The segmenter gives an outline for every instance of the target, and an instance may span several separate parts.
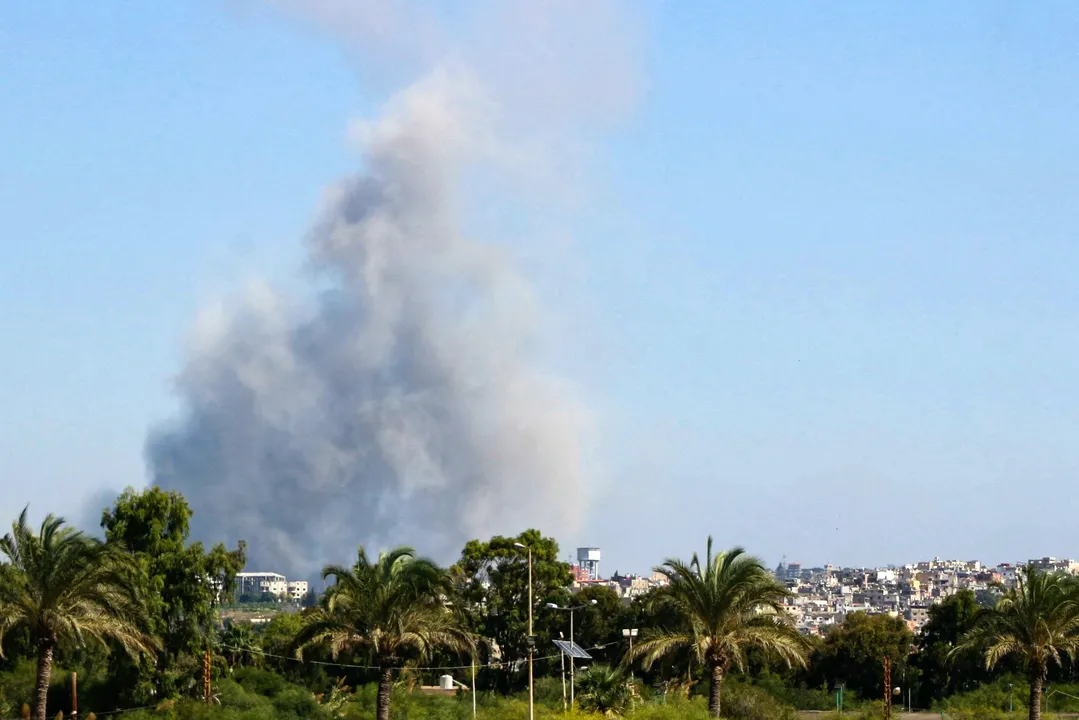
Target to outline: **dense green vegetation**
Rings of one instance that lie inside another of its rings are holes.
[[[80,718],[122,711],[121,717],[142,719],[275,719],[462,720],[476,716],[513,720],[528,719],[528,556],[531,549],[536,718],[631,717],[637,720],[689,720],[720,716],[737,720],[785,720],[806,709],[831,717],[842,684],[844,718],[881,717],[884,657],[891,661],[893,683],[904,688],[897,699],[956,718],[1041,717],[1042,711],[1079,712],[1079,681],[1071,654],[1079,648],[1079,590],[1074,580],[1029,570],[991,608],[964,591],[931,608],[929,621],[917,637],[896,617],[854,613],[822,639],[796,634],[783,611],[788,592],[753,558],[737,549],[693,555],[688,562],[670,559],[658,568],[670,584],[626,603],[607,587],[588,587],[571,596],[571,573],[554,540],[535,531],[467,543],[455,565],[443,569],[402,547],[371,558],[362,548],[350,566],[326,566],[327,591],[309,609],[274,602],[258,607],[269,621],[252,625],[250,605],[222,606],[244,564],[244,548],[205,547],[188,539],[189,508],[180,494],[150,489],[125,492],[102,516],[103,542],[50,517],[37,529],[20,516],[0,547],[0,718],[46,718],[70,712],[72,676],[77,673]],[[575,707],[568,703],[569,672],[551,640],[569,636],[569,614],[550,606],[575,607],[574,638],[593,658],[576,664]],[[453,676],[457,692],[431,693],[444,673]],[[622,634],[623,627],[640,629],[632,654]],[[204,661],[210,666],[210,698],[204,698]]]
[[[668,558],[659,571],[668,579],[668,584],[657,596],[657,601],[669,603],[677,623],[648,629],[629,660],[640,658],[646,670],[659,658],[690,650],[700,659],[709,678],[709,712],[712,717],[721,716],[721,689],[724,678],[731,669],[745,670],[747,653],[755,649],[781,661],[788,667],[805,665],[807,642],[785,617],[783,603],[789,594],[763,567],[760,562],[737,549],[724,553],[713,554],[712,540],[709,536],[704,562],[695,553],[690,563]]]

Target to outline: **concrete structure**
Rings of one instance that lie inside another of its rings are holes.
[[[1029,564],[1038,569],[1044,572],[1060,572],[1074,575],[1079,573],[1079,564],[1075,561],[1067,559],[1058,559],[1054,557],[1044,557],[1042,558],[1029,560]]]
[[[579,547],[577,550],[577,557],[579,565],[586,574],[589,580],[596,580],[600,579],[599,570],[599,564],[601,557],[601,552],[599,548],[589,547]]]
[[[291,581],[287,583],[288,595],[290,599],[296,602],[301,602],[308,593],[309,590],[308,581]]]
[[[267,592],[276,597],[283,598],[288,595],[289,585],[285,576],[278,573],[268,572],[245,572],[236,574],[236,593],[241,594],[259,595]]]

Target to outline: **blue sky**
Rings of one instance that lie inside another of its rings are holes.
[[[742,544],[772,562],[897,563],[937,555],[1001,561],[1046,554],[1073,556],[1079,395],[1076,379],[1077,244],[1079,9],[1074,4],[938,3],[879,4],[657,3],[632,7],[643,28],[641,94],[635,110],[595,142],[589,207],[578,216],[573,252],[583,268],[576,293],[581,318],[563,342],[584,345],[568,372],[584,387],[599,420],[602,477],[587,528],[562,543],[603,545],[606,569],[642,569],[667,554],[686,555],[713,533],[721,545]],[[180,368],[183,338],[200,306],[255,275],[294,285],[301,243],[322,188],[360,162],[345,140],[347,122],[376,108],[386,92],[329,38],[276,13],[208,0],[189,3],[32,3],[10,7],[0,25],[0,327],[6,352],[0,353],[0,514],[14,516],[25,503],[77,516],[95,491],[145,482],[143,447],[148,427],[176,413],[168,382]]]

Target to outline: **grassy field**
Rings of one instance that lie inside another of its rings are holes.
[[[893,720],[941,720],[942,714],[938,712],[916,712],[910,713],[898,712],[893,712]],[[829,713],[817,711],[808,711],[799,713],[799,717],[805,720],[818,720]],[[1059,720],[1079,718],[1079,713],[1065,713],[1061,714],[1052,714],[1048,716],[1042,716],[1053,718]],[[1014,717],[1018,720],[1026,717],[1026,708],[1017,708]],[[944,720],[948,720],[949,715],[943,715]]]

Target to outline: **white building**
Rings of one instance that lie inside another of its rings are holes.
[[[236,588],[238,594],[246,594],[257,595],[268,593],[276,597],[287,597],[289,590],[289,584],[283,575],[271,572],[244,572],[236,574]]]
[[[876,570],[876,582],[881,583],[894,583],[896,580],[896,571],[889,569],[885,570]]]
[[[288,591],[288,595],[290,599],[296,602],[301,602],[308,593],[309,588],[307,581],[291,581],[287,583]]]

